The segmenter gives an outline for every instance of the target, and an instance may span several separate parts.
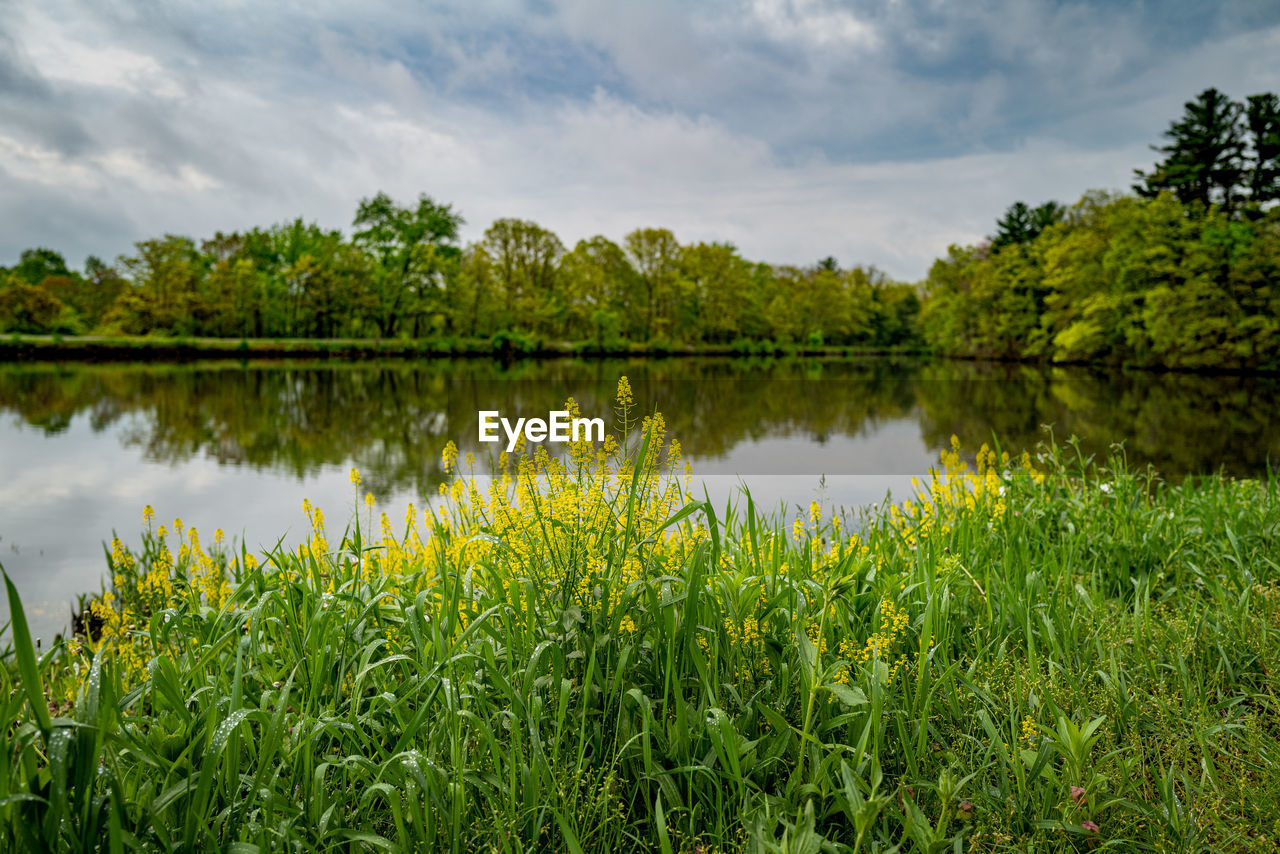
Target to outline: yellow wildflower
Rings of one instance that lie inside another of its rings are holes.
[[[1022,738],[1026,741],[1028,745],[1034,747],[1038,742],[1038,730],[1033,716],[1029,714],[1024,717],[1021,726]]]

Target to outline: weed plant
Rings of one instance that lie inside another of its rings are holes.
[[[321,510],[304,503],[313,530],[306,542],[257,556],[174,523],[157,527],[149,507],[139,546],[116,539],[107,550],[108,586],[89,606],[79,635],[39,654],[11,581],[12,639],[0,671],[0,850],[9,851],[854,851],[1274,851],[1280,834],[1280,721],[1275,700],[1280,664],[1280,506],[1276,482],[1209,477],[1177,485],[1049,442],[1035,460],[981,448],[971,468],[953,447],[915,499],[853,527],[815,505],[797,517],[761,512],[746,492],[727,507],[697,499],[659,415],[636,423],[626,380],[619,385],[620,436],[552,458],[541,452],[504,458],[491,481],[458,474],[435,501],[395,526],[369,498],[332,542]]]

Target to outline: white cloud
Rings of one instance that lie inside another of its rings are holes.
[[[53,186],[62,186],[79,189],[97,186],[98,181],[94,171],[88,164],[69,162],[58,152],[35,145],[29,145],[8,136],[0,135],[0,172],[18,180]]]
[[[221,183],[190,163],[183,163],[172,173],[163,170],[148,162],[141,151],[119,148],[75,159],[53,150],[26,144],[7,136],[0,136],[0,171],[19,179],[53,187],[84,189],[135,189],[143,192],[172,194],[187,191],[202,192],[219,187]]]
[[[106,175],[127,181],[145,192],[171,193],[189,190],[199,193],[219,187],[221,183],[190,163],[180,164],[175,172],[171,174],[158,170],[148,163],[139,152],[125,149],[117,149],[92,157],[92,161],[101,166]]]
[[[533,61],[511,35],[509,3],[418,10],[394,1],[357,11],[329,3],[290,29],[265,8],[251,26],[214,8],[204,18],[112,19],[66,0],[59,11],[18,13],[10,33],[24,67],[36,68],[54,93],[39,108],[78,123],[90,141],[63,145],[18,102],[0,102],[0,264],[34,243],[62,247],[70,258],[125,252],[132,241],[172,231],[200,236],[300,217],[347,228],[358,200],[382,189],[406,203],[422,192],[454,205],[469,219],[464,235],[475,240],[496,217],[529,217],[558,232],[567,244],[599,232],[615,239],[640,226],[668,226],[683,240],[729,240],[752,259],[807,264],[830,253],[845,263],[873,263],[902,278],[919,278],[949,243],[979,240],[1014,199],[1075,201],[1085,189],[1127,187],[1133,169],[1153,162],[1147,147],[1198,89],[1214,83],[1237,97],[1280,86],[1280,30],[1265,28],[1197,44],[1170,56],[1139,40],[1136,20],[996,2],[956,11],[935,4],[925,14],[902,1],[866,14],[816,0],[744,0],[731,7],[687,7],[669,0],[606,7],[570,0],[520,19],[541,51]],[[953,78],[942,73],[962,42],[957,15],[990,40],[991,62]],[[596,88],[545,91],[541,83],[581,71],[575,49],[606,70]],[[1129,57],[1147,55],[1128,77],[1106,86]],[[1078,54],[1036,33],[1059,34]],[[483,96],[457,95],[479,85]],[[208,32],[225,41],[205,46]]]
[[[604,5],[590,0],[555,0],[560,24],[568,36],[605,52],[630,86],[647,96],[681,101],[699,91],[705,92],[719,85],[727,58],[737,53],[732,43],[700,28],[697,18],[699,7],[666,0]]]
[[[56,84],[70,84],[119,90],[129,94],[145,94],[168,98],[181,97],[185,91],[173,74],[154,57],[115,45],[92,45],[70,37],[62,26],[44,14],[33,12],[28,15],[24,24],[26,54],[34,68],[43,78]]]
[[[691,119],[671,112],[646,111],[599,92],[589,104],[568,106],[505,133],[489,133],[483,122],[451,114],[456,137],[432,130],[439,118],[396,115],[386,106],[342,112],[344,137],[373,161],[394,162],[398,152],[421,151],[422,157],[401,159],[394,181],[407,201],[414,186],[459,205],[470,220],[466,235],[476,240],[492,220],[505,215],[533,219],[557,232],[568,245],[598,232],[617,240],[634,227],[669,226],[681,240],[729,240],[752,259],[809,264],[830,253],[848,263],[873,263],[903,278],[918,278],[949,243],[980,240],[1006,206],[1015,199],[1073,201],[1086,189],[1123,187],[1133,162],[1141,162],[1143,146],[1088,152],[1047,139],[1029,139],[1014,152],[986,153],[911,163],[839,164],[818,157],[797,165],[777,163],[769,147],[708,118]],[[371,193],[382,172],[366,168],[344,180],[352,196]]]
[[[847,9],[832,8],[818,0],[751,0],[751,13],[771,37],[780,41],[797,41],[804,45],[842,47],[875,47],[879,42],[875,28],[868,22],[860,19]]]

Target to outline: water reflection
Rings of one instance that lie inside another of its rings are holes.
[[[1135,372],[1102,373],[1076,369],[1036,370],[1020,366],[932,366],[920,375],[934,380],[917,389],[921,426],[927,442],[938,447],[953,434],[960,436],[968,448],[997,435],[1005,447],[1015,450],[1032,447],[1045,436],[1043,425],[1050,425],[1059,442],[1075,435],[1083,451],[1105,459],[1114,443],[1122,442],[1129,462],[1154,466],[1165,478],[1176,480],[1189,475],[1223,471],[1234,476],[1265,476],[1269,465],[1280,461],[1280,433],[1273,426],[1280,411],[1280,380],[1274,377],[1213,376]]]
[[[1235,475],[1261,475],[1280,454],[1280,381],[1274,378],[1098,373],[1004,365],[883,359],[792,361],[688,359],[659,361],[529,362],[507,368],[481,360],[378,364],[0,365],[0,559],[25,596],[35,631],[48,638],[66,624],[67,605],[78,593],[98,588],[104,564],[101,543],[115,530],[136,541],[142,504],[153,503],[164,520],[179,516],[207,533],[219,525],[256,551],[306,524],[298,505],[309,497],[336,523],[356,501],[345,474],[353,464],[393,519],[442,482],[441,453],[448,440],[482,453],[493,447],[476,442],[476,412],[484,408],[522,416],[542,415],[574,396],[585,414],[612,420],[617,377],[630,376],[637,404],[661,412],[714,499],[724,501],[744,482],[762,507],[806,505],[813,497],[836,505],[859,505],[906,492],[912,475],[922,475],[955,433],[970,450],[995,437],[1010,451],[1035,448],[1049,423],[1060,440],[1076,434],[1085,453],[1105,455],[1113,442],[1124,441],[1131,462],[1153,464],[1169,478],[1221,469]],[[7,604],[0,601],[0,623],[7,619]]]
[[[889,360],[782,362],[689,359],[664,361],[528,362],[506,368],[484,361],[439,361],[430,363],[152,366],[5,366],[0,369],[0,409],[54,437],[83,412],[95,433],[129,423],[119,434],[124,448],[139,448],[147,461],[176,463],[196,456],[303,478],[322,467],[354,459],[375,492],[433,491],[443,478],[439,457],[446,442],[485,453],[495,446],[476,443],[476,412],[486,408],[519,415],[542,415],[574,395],[585,414],[614,420],[612,399],[618,375],[628,375],[642,407],[660,410],[689,457],[713,470],[748,475],[794,473],[821,474],[916,471],[914,453],[904,468],[893,447],[860,454],[860,443],[832,442],[840,438],[869,438],[893,421],[917,422],[925,445],[935,451],[956,433],[969,448],[996,437],[1011,451],[1034,447],[1049,423],[1060,439],[1076,434],[1087,452],[1105,454],[1111,443],[1124,440],[1131,461],[1153,464],[1170,478],[1222,468],[1236,475],[1259,475],[1280,450],[1280,432],[1269,429],[1280,409],[1280,389],[1275,379],[1138,373],[1108,374],[972,363]],[[810,448],[812,453],[778,454],[779,438]],[[750,450],[773,439],[758,455]]]

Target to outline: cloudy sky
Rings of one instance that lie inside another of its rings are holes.
[[[682,240],[730,240],[752,259],[804,264],[832,254],[845,264],[872,263],[903,279],[919,279],[949,243],[979,240],[1010,201],[1075,200],[1089,188],[1125,189],[1183,103],[1211,85],[1235,97],[1280,89],[1280,2],[1048,2],[1044,0],[746,0],[590,2],[583,0],[288,2],[0,0],[0,264],[12,264],[23,247],[57,247],[76,265],[90,252],[111,260],[135,240],[168,232],[203,236],[301,217],[345,229],[359,199],[382,190],[407,203],[423,191],[463,212],[469,241],[500,216],[534,219],[568,243],[600,232],[616,240],[637,226],[668,226]]]

